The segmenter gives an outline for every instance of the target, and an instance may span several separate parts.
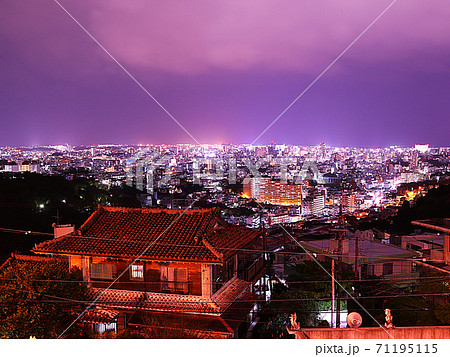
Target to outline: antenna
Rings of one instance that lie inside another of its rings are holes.
[[[59,225],[60,224],[60,220],[59,209],[57,209],[56,216],[52,216],[52,218],[56,218],[56,225]]]

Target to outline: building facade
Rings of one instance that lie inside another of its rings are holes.
[[[258,299],[264,295],[264,258],[262,252],[263,244],[260,231],[231,226],[222,220],[215,209],[191,209],[187,210],[145,209],[100,206],[77,231],[34,246],[34,253],[68,256],[70,266],[79,268],[90,288],[95,306],[86,313],[82,320],[99,332],[109,329],[117,331],[130,328],[140,330],[144,328],[161,329],[174,328],[181,321],[185,322],[184,330],[188,330],[197,337],[234,337],[241,336],[250,323],[258,306]]]
[[[244,195],[250,198],[253,198],[258,201],[274,205],[293,206],[300,206],[302,201],[302,185],[284,183],[277,181],[273,181],[269,178],[244,178]]]

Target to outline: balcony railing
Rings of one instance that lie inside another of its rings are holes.
[[[175,293],[182,294],[190,294],[191,290],[192,282],[166,281],[162,281],[161,280],[160,285],[161,292]]]
[[[194,283],[189,281],[190,282],[164,281],[143,282],[133,281],[119,281],[114,284],[113,289],[131,290],[153,292],[159,292],[175,294],[201,294],[201,292],[197,292],[193,289]],[[106,288],[110,285],[109,281],[93,279],[91,282],[94,287],[102,288]]]
[[[253,281],[258,274],[263,270],[264,266],[264,258],[261,256],[256,260],[247,268],[241,268],[239,273],[238,276],[242,279],[248,281]]]

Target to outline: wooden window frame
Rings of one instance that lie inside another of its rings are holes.
[[[172,293],[190,294],[189,283],[189,271],[187,268],[183,268],[166,266],[161,266],[160,271],[161,291],[167,291]],[[183,280],[179,279],[183,276]]]
[[[112,280],[116,277],[117,269],[116,265],[112,263],[108,262],[103,262],[99,263],[92,263],[90,269],[90,273],[91,279],[98,280]]]
[[[133,264],[131,265],[129,270],[130,274],[130,280],[137,281],[144,281],[145,270],[144,269],[144,265],[142,264],[136,263],[138,264]]]

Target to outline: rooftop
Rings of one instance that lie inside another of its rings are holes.
[[[259,236],[259,231],[241,227],[231,226],[220,218],[216,209],[190,209],[186,210],[168,209],[148,209],[100,206],[79,229],[67,235],[38,244],[32,251],[39,253],[73,255],[103,256],[119,258],[139,258],[143,260],[204,262],[215,263],[221,263]]]
[[[119,311],[113,310],[109,310],[94,308],[96,309],[91,309],[87,311],[87,312],[83,314],[80,320],[83,323],[94,323],[109,324],[117,321],[117,320],[119,316]]]
[[[412,221],[411,224],[419,226],[448,234],[450,234],[450,218],[435,218],[431,219],[425,220]]]
[[[358,240],[358,258],[361,263],[380,261],[391,259],[402,259],[415,257],[416,253],[392,245],[384,244],[363,239]],[[319,240],[315,241],[301,242],[301,245],[306,249],[314,252],[323,254],[324,253],[330,257],[337,256],[337,254],[330,251],[331,239]],[[342,260],[344,263],[353,264],[355,257],[355,239],[348,239],[348,253],[342,255]]]
[[[4,269],[8,266],[12,266],[23,265],[27,266],[40,267],[44,265],[54,263],[58,263],[63,268],[68,271],[69,265],[68,259],[63,258],[47,257],[36,255],[28,255],[18,254],[12,253],[10,258],[7,259],[0,267],[0,271]]]

